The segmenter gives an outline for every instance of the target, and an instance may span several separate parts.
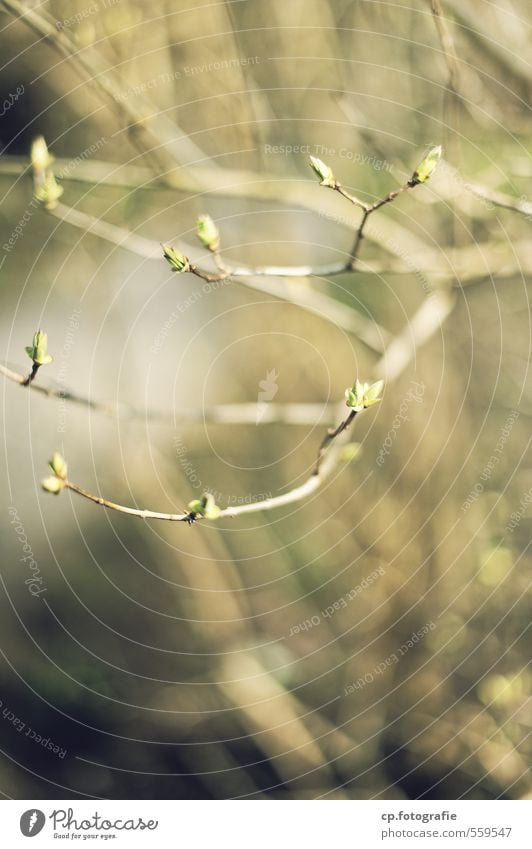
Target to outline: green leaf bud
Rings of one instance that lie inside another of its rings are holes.
[[[164,258],[168,261],[172,271],[179,273],[190,271],[190,263],[188,258],[178,250],[166,244],[162,244]]]
[[[44,478],[41,483],[43,490],[49,493],[57,495],[64,489],[65,485],[64,481],[55,476],[49,476],[51,477]]]
[[[49,462],[49,466],[52,471],[57,478],[62,480],[66,480],[68,469],[67,463],[63,457],[59,452],[55,452],[52,458]]]
[[[384,384],[384,380],[379,380],[372,384],[360,382],[357,378],[352,388],[348,388],[345,393],[347,406],[358,412],[371,406],[377,403],[381,400],[381,395]]]
[[[204,246],[213,252],[218,250],[220,246],[220,237],[218,229],[212,218],[208,215],[200,215],[197,220],[197,236]]]
[[[427,182],[433,173],[442,155],[442,148],[440,145],[432,148],[415,170],[410,182],[414,185]]]
[[[334,188],[338,185],[335,177],[331,168],[318,158],[310,156],[309,161],[310,165],[321,181],[321,185]]]
[[[32,345],[24,348],[27,354],[32,361],[40,366],[48,364],[53,361],[53,357],[47,353],[47,334],[39,330],[34,335]]]

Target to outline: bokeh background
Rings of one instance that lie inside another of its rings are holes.
[[[10,367],[28,368],[24,350],[37,326],[47,331],[54,361],[37,380],[120,405],[116,416],[46,397],[2,379],[1,640],[0,793],[11,798],[263,798],[513,799],[530,796],[529,585],[532,480],[530,474],[530,195],[532,180],[529,122],[532,85],[530,8],[525,0],[384,3],[359,0],[247,0],[203,3],[67,0],[42,2],[0,2],[2,109],[0,131],[1,357]],[[289,508],[197,525],[146,522],[106,511],[72,495],[46,496],[39,487],[53,449],[64,452],[74,481],[121,503],[177,512],[209,488],[222,506],[284,492],[307,478],[326,426],[341,416],[343,392],[357,377],[387,377],[383,402],[356,419],[357,457],[339,465],[317,494]],[[193,244],[196,216],[208,212],[221,228],[224,257],[237,264],[320,265],[346,260],[360,214],[338,195],[319,186],[307,163],[309,152],[325,160],[348,189],[370,202],[405,183],[429,145],[443,144],[444,158],[430,184],[407,193],[372,217],[356,274],[255,278],[206,289],[194,275],[173,275],[152,243]],[[28,148],[38,133],[47,137],[65,206],[149,240],[122,244],[71,224],[33,204]],[[218,405],[256,404],[264,381],[275,382],[271,404],[313,404],[303,424],[249,420],[218,423],[207,412]],[[41,594],[30,595],[23,538],[39,567]]]

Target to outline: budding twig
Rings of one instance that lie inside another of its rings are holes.
[[[374,202],[373,204],[369,204],[352,195],[344,189],[336,178],[329,166],[316,157],[310,156],[310,165],[320,179],[320,185],[330,188],[338,192],[354,205],[359,207],[364,211],[358,228],[348,262],[344,265],[344,271],[353,271],[355,267],[364,233],[364,229],[370,215],[383,206],[394,201],[401,193],[428,181],[442,155],[442,148],[438,146],[431,149],[415,170],[411,178],[400,188],[389,193],[383,198]]]
[[[226,274],[226,278],[216,275],[206,282],[214,282],[219,279],[230,279],[238,284],[275,297],[299,307],[316,315],[349,333],[353,333],[372,350],[382,354],[390,334],[375,321],[367,321],[363,315],[346,304],[340,304],[326,294],[307,287],[296,291],[281,280],[264,278],[297,278],[312,277],[325,278],[346,272],[345,262],[319,266],[274,266],[250,267],[224,264],[217,267]],[[88,233],[92,233],[107,241],[136,255],[152,260],[159,260],[161,256],[161,243],[146,238],[61,203],[57,203],[54,208],[46,210],[60,220]],[[196,277],[210,274],[194,264]],[[184,249],[188,254],[189,246],[184,244]],[[217,262],[216,255],[212,257]]]
[[[302,484],[286,493],[260,501],[233,507],[221,508],[215,504],[212,494],[206,493],[200,498],[189,503],[189,511],[176,514],[166,513],[143,509],[128,507],[93,494],[68,479],[68,467],[63,457],[56,452],[49,464],[53,475],[44,479],[42,485],[44,490],[57,495],[64,489],[68,489],[100,506],[139,518],[190,523],[202,518],[213,520],[226,516],[231,517],[248,513],[267,511],[302,500],[317,489],[334,468],[340,456],[340,445],[331,445],[347,428],[357,413],[379,401],[383,384],[381,380],[373,384],[361,383],[357,380],[351,389],[346,390],[346,403],[351,409],[348,415],[336,429],[330,431],[320,445],[316,462],[308,479]]]

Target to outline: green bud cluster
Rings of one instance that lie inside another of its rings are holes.
[[[55,452],[48,465],[54,474],[43,479],[41,485],[43,489],[47,492],[58,495],[64,489],[66,485],[68,466],[61,454]]]
[[[166,244],[162,244],[163,254],[165,258],[174,272],[181,273],[190,271],[190,262],[188,258],[178,250]]]
[[[381,395],[384,384],[384,380],[379,380],[372,384],[366,383],[362,383],[357,379],[351,388],[346,389],[345,393],[347,406],[358,412],[371,406],[377,403],[381,400]]]
[[[35,364],[40,366],[52,363],[53,357],[47,353],[47,334],[39,330],[34,335],[32,345],[24,348],[29,357]]]
[[[219,516],[221,511],[219,507],[216,505],[214,497],[211,493],[204,493],[200,499],[191,501],[188,506],[191,512],[207,519],[215,519]]]

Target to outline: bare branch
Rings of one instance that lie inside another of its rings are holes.
[[[347,332],[354,333],[369,347],[381,354],[389,338],[389,333],[376,322],[367,320],[362,314],[324,294],[301,286],[295,290],[282,281],[266,281],[259,278],[266,277],[292,277],[297,278],[313,276],[327,277],[348,271],[345,262],[318,267],[306,266],[282,267],[278,266],[252,267],[231,265],[224,262],[224,270],[218,274],[212,274],[194,263],[193,272],[202,279],[213,282],[230,278],[241,285],[276,297],[298,306],[321,317]],[[161,259],[161,243],[146,238],[61,203],[57,203],[48,213],[85,232],[90,233],[146,259]],[[194,255],[196,251],[192,245],[183,244],[183,250],[188,255]]]

